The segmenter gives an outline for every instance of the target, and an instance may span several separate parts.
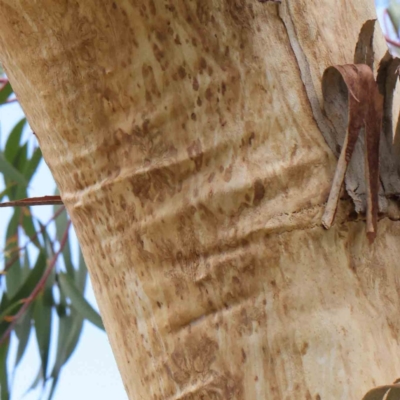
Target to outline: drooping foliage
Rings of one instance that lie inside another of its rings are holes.
[[[42,386],[42,393],[52,397],[63,367],[77,346],[85,318],[103,330],[101,318],[83,296],[87,279],[87,269],[80,250],[77,263],[74,259],[71,247],[71,223],[63,205],[53,207],[53,215],[48,222],[42,222],[35,214],[35,207],[14,207],[10,221],[0,220],[0,229],[5,230],[5,243],[1,245],[0,290],[0,400],[10,400],[13,386],[10,378],[18,367],[26,351],[31,334],[35,337],[40,358],[40,367],[36,376],[32,376],[32,385],[27,390]],[[29,132],[26,118],[17,122],[8,137],[4,147],[0,149],[0,173],[4,184],[0,192],[0,202],[11,201],[28,197],[30,184],[42,160],[42,155],[33,132]],[[9,82],[4,76],[0,81],[0,107],[6,107],[16,100]],[[10,349],[11,341],[15,341],[17,349],[15,358]],[[56,343],[52,343],[52,330],[57,332]],[[55,351],[54,363],[50,363],[50,354]],[[49,182],[49,189],[54,185]],[[12,367],[10,371],[10,358]]]

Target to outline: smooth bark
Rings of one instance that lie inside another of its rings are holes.
[[[75,0],[1,0],[0,5],[0,58],[31,124],[68,209],[81,244],[111,344],[130,399],[249,399],[359,399],[372,386],[394,382],[400,371],[399,265],[400,253],[400,225],[393,216],[380,219],[377,241],[370,247],[365,236],[365,221],[351,219],[352,202],[342,200],[336,222],[329,231],[323,230],[321,219],[337,160],[320,131],[323,122],[321,80],[324,70],[331,65],[352,63],[362,25],[376,17],[373,1],[283,0],[281,5],[250,0],[117,0],[113,1]],[[378,33],[374,49],[376,63],[387,49]]]

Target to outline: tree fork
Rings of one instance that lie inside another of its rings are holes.
[[[280,3],[251,0],[118,0],[111,2],[64,0],[1,0],[0,5],[0,58],[56,181],[79,238],[109,338],[130,399],[330,399],[360,399],[370,388],[395,381],[400,370],[399,347],[400,320],[398,316],[400,283],[398,272],[400,226],[396,216],[379,220],[379,235],[370,247],[364,234],[365,221],[352,219],[354,205],[349,199],[341,201],[334,226],[327,232],[320,223],[337,160],[324,139],[317,113],[322,109],[321,77],[328,66],[352,63],[359,34],[365,22],[375,18],[373,1],[357,0],[350,2],[284,0]],[[386,50],[383,38],[377,40],[374,55],[377,64]]]

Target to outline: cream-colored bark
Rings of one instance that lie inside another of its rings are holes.
[[[104,1],[84,0],[0,0],[0,58],[39,141],[46,160],[53,173],[78,234],[110,340],[130,399],[179,399],[274,399],[359,399],[372,386],[392,382],[400,373],[400,300],[399,295],[400,223],[386,217],[380,219],[378,237],[372,247],[367,244],[364,221],[350,220],[351,202],[342,200],[335,226],[326,232],[320,222],[337,160],[321,135],[321,76],[329,65],[351,63],[362,25],[375,17],[372,0],[283,0],[281,5],[250,0],[126,0]],[[386,51],[382,38],[375,43],[377,61]]]

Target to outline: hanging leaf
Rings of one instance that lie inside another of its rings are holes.
[[[12,88],[9,82],[7,82],[4,86],[0,92],[0,105],[5,103],[6,102],[8,98],[13,92]]]
[[[86,319],[91,322],[100,329],[105,330],[100,316],[87,301],[84,297],[82,293],[78,290],[73,281],[66,273],[59,274],[59,279],[60,285],[65,294],[71,299],[72,305],[79,314]]]
[[[9,194],[12,188],[15,187],[16,183],[14,182],[12,182],[8,184],[4,190],[0,192],[0,202],[5,196],[9,196]]]
[[[9,162],[5,159],[4,155],[0,152],[0,172],[4,174],[3,175],[7,177],[7,179],[15,182],[18,184],[24,186],[22,187],[27,187],[29,183],[28,182],[24,176]]]
[[[40,252],[37,259],[36,263],[34,267],[15,295],[12,298],[8,297],[9,300],[3,302],[3,298],[0,307],[0,312],[3,313],[10,305],[22,300],[23,301],[28,298],[40,280],[46,268],[46,258],[42,252]],[[0,336],[1,338],[10,325],[7,321],[0,321]],[[20,305],[15,312],[18,312],[23,303],[20,303]]]
[[[42,153],[40,149],[41,148],[36,148],[31,157],[27,162],[25,165],[23,172],[24,177],[25,177],[29,182],[36,171],[42,159]]]
[[[22,304],[22,302],[23,301],[19,300],[12,303],[6,309],[0,313],[0,321],[3,321],[7,319],[7,317],[12,317],[18,310]]]
[[[15,126],[9,135],[4,150],[4,156],[9,163],[13,163],[14,160],[20,148],[20,143],[23,131],[26,124],[26,118],[22,118]]]
[[[62,367],[68,360],[76,346],[80,337],[82,330],[83,322],[83,318],[75,313],[75,315],[67,315],[59,319],[58,336],[56,359],[51,376],[52,378],[52,383],[48,400],[51,400],[55,392]]]
[[[15,210],[11,218],[7,228],[6,235],[6,242],[5,249],[6,255],[5,259],[7,267],[6,278],[7,292],[10,298],[13,297],[19,288],[22,282],[21,279],[21,267],[19,253],[18,249],[19,243],[19,234],[18,229],[20,217],[20,210]]]
[[[29,339],[31,331],[32,325],[31,321],[33,312],[33,308],[31,305],[26,312],[21,318],[18,322],[15,327],[15,332],[18,339],[18,348],[14,365],[14,369],[17,367],[23,356],[25,352]]]
[[[51,335],[52,307],[52,300],[51,287],[47,287],[44,291],[37,296],[34,305],[34,318],[36,337],[42,363],[41,364],[41,374],[45,380],[46,377],[49,355]]]
[[[37,230],[34,224],[33,217],[31,213],[31,211],[29,207],[24,207],[22,210],[22,227],[25,233],[28,238],[32,238],[31,243],[35,245],[40,251],[41,248],[41,244],[36,234]]]
[[[28,143],[24,143],[23,145],[18,148],[18,151],[16,156],[13,161],[10,161],[15,168],[20,172],[23,174],[23,172],[26,166],[28,159]]]
[[[0,399],[3,400],[9,400],[9,389],[8,376],[7,359],[9,347],[9,339],[7,339],[0,347]]]
[[[26,394],[32,390],[36,389],[40,382],[44,380],[44,378],[42,374],[42,368],[40,367],[36,376],[32,383],[29,387],[25,394]]]
[[[64,232],[68,229],[69,218],[64,206],[54,206],[53,210],[55,214],[59,211],[61,207],[63,207],[65,211],[61,213],[55,222],[56,228],[56,235],[59,242],[63,236]],[[75,270],[71,258],[71,252],[70,245],[68,240],[63,249],[62,253],[66,269],[67,272],[72,279],[74,278]]]
[[[75,280],[76,286],[80,292],[81,293],[83,294],[85,288],[88,275],[87,268],[81,249],[79,249],[79,263],[77,271],[75,273]]]

